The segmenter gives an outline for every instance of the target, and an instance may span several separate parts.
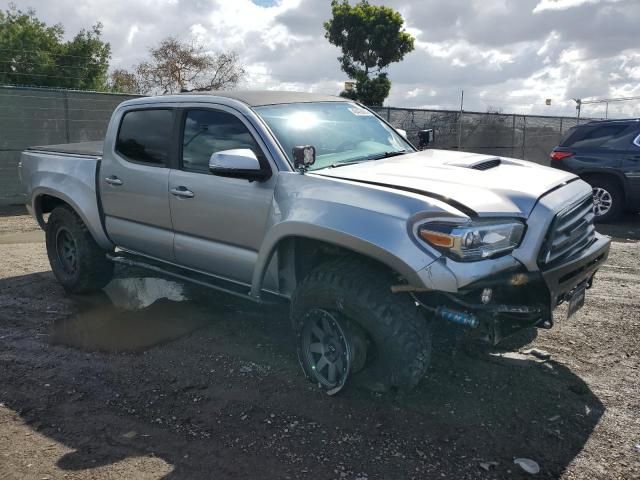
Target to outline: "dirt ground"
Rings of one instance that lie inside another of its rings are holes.
[[[481,350],[462,343],[441,341],[451,331],[438,329],[432,368],[417,389],[408,396],[374,394],[351,388],[332,398],[305,381],[297,364],[285,310],[262,309],[241,301],[155,277],[144,272],[119,270],[116,280],[99,296],[67,297],[50,272],[41,232],[28,216],[12,214],[0,218],[0,479],[226,479],[231,478],[398,479],[411,478],[488,479],[503,478],[640,479],[640,222],[637,217],[603,230],[615,236],[609,263],[600,270],[583,310],[568,320],[559,320],[553,330],[539,332],[514,350]],[[541,472],[532,476],[513,463],[515,458],[534,459]],[[524,352],[532,346],[548,351],[551,357],[544,361]]]

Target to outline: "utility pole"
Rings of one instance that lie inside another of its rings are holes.
[[[573,99],[576,103],[577,119],[577,123],[579,124],[581,112],[582,99]]]
[[[462,120],[463,110],[464,94],[464,90],[462,90],[461,93],[460,111],[459,115],[458,128],[458,150],[462,149],[461,148],[462,134]]]

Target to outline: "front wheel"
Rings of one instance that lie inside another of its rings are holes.
[[[390,289],[396,279],[385,269],[367,261],[342,258],[325,263],[308,275],[294,292],[291,304],[292,322],[298,336],[298,355],[305,374],[310,380],[331,393],[340,390],[351,376],[351,381],[374,391],[384,391],[394,388],[406,391],[416,386],[428,368],[431,352],[431,324],[407,294],[393,294]]]
[[[46,244],[48,256],[52,270],[56,278],[69,293],[85,293],[98,290],[105,286],[113,277],[114,265],[106,259],[106,251],[99,247],[81,219],[71,208],[64,206],[54,208],[50,215],[46,227]]]
[[[339,390],[346,382],[351,372],[356,349],[353,337],[348,333],[347,320],[336,312],[329,311],[319,308],[310,308],[306,312],[301,320],[302,325],[299,334],[299,344],[298,349],[300,362],[307,377],[313,382],[330,392]]]

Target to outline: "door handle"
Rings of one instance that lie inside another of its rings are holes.
[[[192,198],[196,195],[194,193],[183,186],[179,186],[181,187],[177,187],[170,190],[170,193],[174,195],[175,196],[183,198]]]
[[[116,176],[113,175],[105,178],[105,182],[111,185],[115,186],[119,186],[123,184],[122,180],[121,180]]]

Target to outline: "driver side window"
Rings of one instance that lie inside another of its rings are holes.
[[[182,168],[186,171],[208,173],[209,160],[212,154],[221,151],[233,149],[251,149],[260,160],[262,155],[259,146],[246,126],[235,116],[226,112],[210,110],[189,110],[185,118],[182,145]]]

